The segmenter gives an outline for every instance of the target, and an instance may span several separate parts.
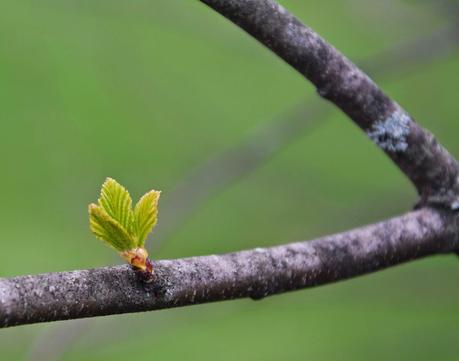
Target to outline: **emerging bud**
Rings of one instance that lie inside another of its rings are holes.
[[[146,271],[150,273],[152,272],[151,262],[148,258],[148,252],[143,248],[135,248],[122,252],[121,251],[121,256],[130,264],[136,268],[141,270],[145,272]]]

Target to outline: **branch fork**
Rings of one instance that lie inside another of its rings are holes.
[[[319,95],[333,103],[349,116],[367,135],[406,174],[418,191],[420,199],[417,209],[404,215],[371,225],[307,242],[302,242],[225,254],[152,262],[156,277],[155,282],[148,284],[139,279],[129,266],[122,266],[0,279],[0,327],[68,319],[169,308],[246,297],[258,299],[271,295],[339,281],[431,255],[459,252],[459,164],[435,139],[432,134],[420,127],[407,112],[391,99],[364,73],[317,34],[272,0],[200,0],[240,27],[284,60],[315,85]]]

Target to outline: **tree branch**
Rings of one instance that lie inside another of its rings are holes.
[[[160,309],[246,297],[258,299],[275,294],[329,283],[368,273],[433,254],[455,252],[459,250],[459,213],[450,211],[459,209],[458,184],[459,166],[446,150],[436,143],[432,135],[418,126],[398,105],[389,98],[364,74],[310,29],[305,26],[272,0],[201,0],[239,25],[283,58],[317,86],[320,95],[332,101],[351,117],[394,161],[414,183],[422,197],[422,204],[434,204],[444,206],[436,208],[425,207],[402,216],[362,228],[308,242],[295,243],[269,248],[262,248],[217,256],[215,255],[183,259],[158,261],[154,263],[156,282],[146,285],[130,267],[124,266],[0,279],[0,327],[40,322]]]
[[[311,29],[306,26],[273,0],[200,0],[239,26],[283,59],[314,84],[322,97],[331,101],[348,115],[395,163],[409,178],[416,187],[421,197],[420,203],[447,207],[454,210],[459,209],[459,166],[455,159],[435,140],[432,134],[421,128],[397,103],[392,100],[365,74]]]
[[[229,185],[236,182],[263,164],[280,151],[300,137],[309,134],[309,121],[320,122],[332,108],[321,103],[320,109],[315,107],[316,102],[308,102],[292,108],[276,119],[263,123],[228,149],[214,155],[191,171],[177,188],[168,192],[167,200],[161,204],[161,227],[156,231],[155,242],[150,246],[157,249],[166,241],[172,233],[177,231],[194,211],[213,195],[223,190]],[[459,33],[456,25],[448,24],[420,38],[411,39],[392,46],[375,55],[362,60],[358,65],[373,76],[382,76],[386,79],[395,73],[405,77],[408,72],[450,55],[458,46],[457,42]],[[93,325],[89,317],[86,322],[62,323],[39,336],[29,352],[28,360],[57,360]],[[227,170],[226,162],[233,164],[237,167]],[[197,196],[188,197],[193,192],[198,192]],[[250,163],[245,160],[246,156],[250,158]],[[313,113],[314,108],[320,113]]]
[[[212,196],[247,175],[298,138],[312,131],[333,109],[320,102],[318,97],[296,105],[273,120],[265,122],[248,134],[240,141],[227,149],[214,155],[199,165],[185,176],[182,182],[174,189],[168,193],[161,206],[161,227],[156,231],[154,247],[157,248],[182,226],[194,211]],[[402,71],[405,68],[422,65],[450,54],[458,47],[459,31],[459,22],[455,21],[430,33],[425,36],[396,44],[378,54],[369,57],[359,62],[360,66],[374,76],[389,76]],[[406,75],[406,69],[402,75]]]
[[[181,259],[156,261],[154,267],[157,280],[154,284],[144,284],[129,266],[124,266],[0,279],[0,326],[4,327],[41,322],[162,309],[225,300],[248,297],[258,299],[275,294],[330,283],[382,269],[429,255],[451,252],[458,249],[458,218],[446,212],[425,208],[390,220],[343,233],[325,237],[313,241],[295,243],[269,248],[262,248],[221,255],[214,255]]]

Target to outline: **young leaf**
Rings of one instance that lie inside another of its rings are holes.
[[[157,215],[158,211],[157,206],[160,193],[161,192],[152,190],[141,197],[141,198],[136,205],[134,211],[135,227],[134,227],[138,242],[137,245],[139,247],[143,247],[148,233],[150,233],[157,221]]]
[[[94,204],[89,204],[89,213],[90,229],[96,236],[98,238],[107,243],[118,251],[122,252],[136,247],[136,240],[121,226],[119,222],[111,217],[101,206]]]
[[[113,179],[108,177],[102,186],[101,193],[98,203],[104,209],[106,213],[121,225],[127,233],[132,234],[134,221],[134,217],[132,209],[132,200],[127,190]]]
[[[144,247],[145,240],[148,234],[156,223],[157,217],[157,205],[160,192],[156,191],[151,191],[144,195],[136,205],[135,209],[132,211],[132,200],[127,190],[113,179],[108,178],[102,186],[101,194],[97,204],[89,204],[89,211],[90,229],[98,238],[104,241],[119,252],[122,257],[137,270],[140,271],[145,282],[151,282],[154,280],[153,273],[153,262],[149,259],[147,250]]]

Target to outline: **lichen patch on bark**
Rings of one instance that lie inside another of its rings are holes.
[[[383,120],[375,122],[367,133],[367,134],[371,140],[384,150],[388,152],[403,152],[407,150],[408,146],[407,138],[410,133],[410,125],[411,119],[406,113],[400,110],[396,110]]]

